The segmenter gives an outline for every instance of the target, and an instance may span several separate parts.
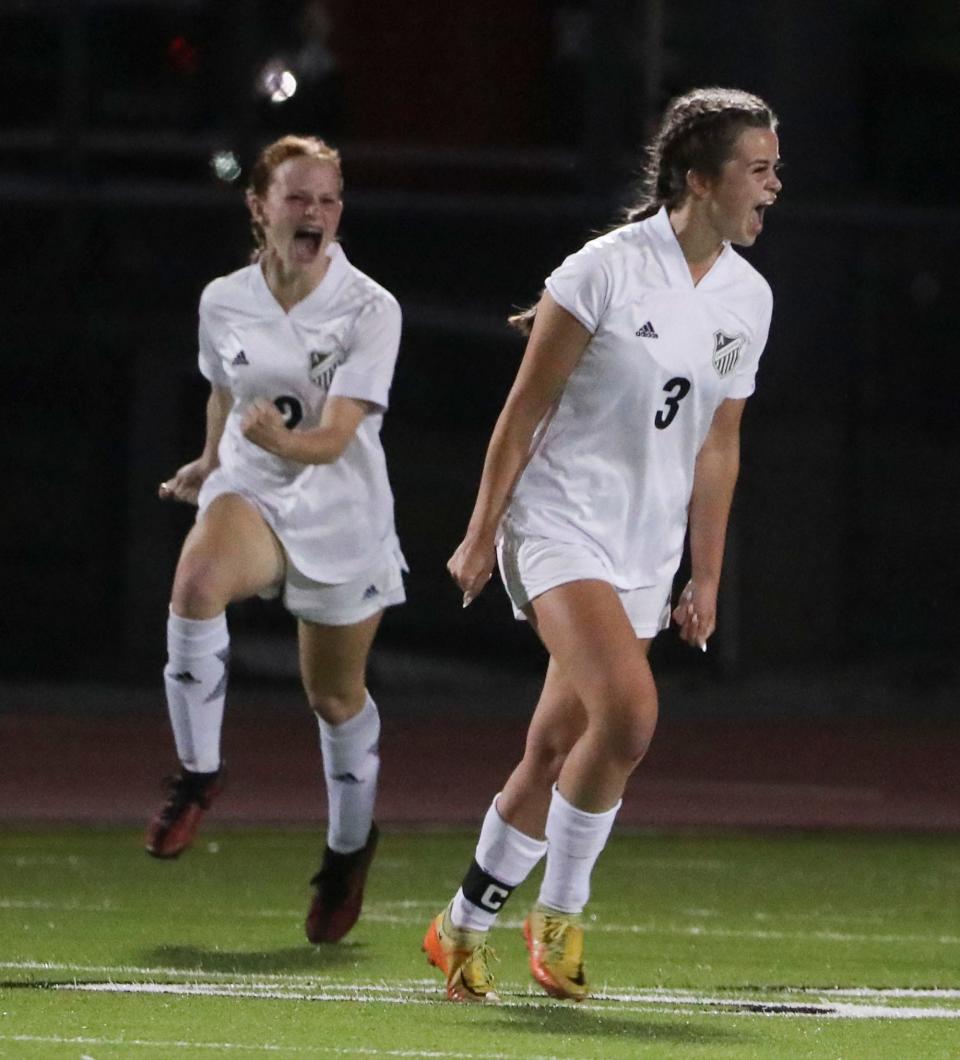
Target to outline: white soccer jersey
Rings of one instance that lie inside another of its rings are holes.
[[[207,285],[200,302],[199,361],[201,373],[215,386],[230,389],[234,400],[219,447],[220,466],[231,484],[254,495],[296,567],[314,581],[339,584],[357,576],[385,550],[398,548],[394,527],[393,503],[380,436],[383,412],[387,407],[401,329],[401,309],[391,294],[349,263],[339,244],[329,247],[330,264],[321,282],[309,295],[286,313],[271,293],[259,265],[248,266]],[[243,437],[239,425],[250,401],[265,397],[277,405],[292,430],[316,428],[327,396],[344,396],[372,403],[377,411],[367,414],[342,455],[331,464],[308,465],[276,457]],[[200,494],[200,510],[223,488],[223,474],[214,474]]]
[[[555,301],[577,318],[593,335],[555,406],[537,429],[531,458],[516,486],[506,517],[516,532],[586,545],[597,553],[616,588],[629,589],[669,582],[680,563],[697,456],[719,405],[727,398],[745,398],[753,392],[758,360],[766,342],[773,300],[768,283],[727,244],[712,267],[696,287],[664,208],[657,215],[596,238],[567,258],[545,283]]]

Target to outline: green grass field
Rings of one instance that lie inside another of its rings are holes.
[[[956,838],[870,835],[641,835],[614,837],[597,868],[587,944],[592,999],[578,1006],[541,996],[528,978],[519,923],[536,890],[536,876],[517,891],[493,935],[503,1003],[500,1007],[457,1006],[442,1000],[441,981],[418,949],[427,922],[453,892],[472,853],[474,837],[463,833],[385,834],[370,882],[365,916],[343,944],[314,949],[301,936],[307,886],[320,851],[317,837],[290,831],[211,831],[177,863],[147,859],[132,830],[8,831],[0,837],[0,1057],[144,1058],[232,1056],[493,1057],[746,1057],[915,1058],[960,1057],[960,849]]]

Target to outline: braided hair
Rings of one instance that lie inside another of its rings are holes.
[[[307,136],[286,135],[263,148],[252,168],[250,182],[247,188],[247,198],[262,199],[266,197],[276,169],[291,158],[303,157],[333,165],[337,171],[341,195],[343,190],[343,177],[339,152],[319,138]],[[255,247],[251,257],[253,262],[258,261],[266,246],[265,234],[257,219],[251,218],[251,226]]]
[[[730,157],[736,140],[745,128],[776,128],[777,118],[769,106],[759,97],[738,89],[711,87],[693,90],[672,100],[666,109],[659,128],[647,149],[647,159],[637,189],[637,199],[624,213],[624,223],[630,223],[651,216],[664,206],[670,211],[677,209],[686,197],[688,171],[693,170],[713,178],[719,177],[723,165]]]
[[[634,202],[625,210],[617,226],[649,218],[665,206],[669,212],[680,207],[687,195],[687,173],[692,170],[710,177],[718,177],[725,162],[730,158],[737,139],[745,128],[777,129],[777,117],[767,103],[758,97],[739,89],[709,87],[695,89],[674,99],[668,104],[658,129],[646,151],[646,161],[636,188]],[[529,335],[536,312],[536,304],[508,318],[508,322],[523,334]]]

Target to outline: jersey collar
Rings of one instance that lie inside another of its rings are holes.
[[[698,291],[708,285],[717,275],[722,273],[730,256],[729,243],[724,241],[722,249],[716,260],[697,285],[693,285],[693,280],[681,247],[669,219],[667,208],[664,206],[646,222],[657,249],[657,253],[670,277],[675,282]]]
[[[349,263],[339,243],[334,242],[328,246],[326,253],[330,263],[320,283],[303,299],[291,308],[285,315],[295,317],[305,310],[314,309],[328,301],[340,285],[348,270]],[[261,299],[279,311],[284,312],[268,285],[260,264],[255,264],[254,269],[254,280]]]
[[[331,262],[322,280],[310,294],[294,307],[291,311],[295,316],[298,310],[318,307],[329,301],[340,285],[347,271],[348,261],[339,243],[330,243],[326,253]]]

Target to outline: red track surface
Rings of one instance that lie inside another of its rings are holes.
[[[854,721],[673,719],[665,714],[651,752],[630,782],[619,824],[637,827],[838,827],[935,830],[960,830],[959,727],[919,727],[859,719]],[[22,696],[24,709],[9,701],[0,715],[0,821],[5,823],[80,822],[89,823],[144,822],[160,801],[159,777],[174,767],[172,742],[159,692],[138,692],[133,710],[123,710],[78,691],[93,704],[85,710],[43,710],[43,696],[5,689],[4,696]],[[522,750],[527,708],[512,714],[500,704],[494,715],[439,708],[436,695],[415,698],[431,709],[403,710],[385,692],[380,706],[383,719],[381,789],[378,817],[385,825],[476,825]],[[224,730],[224,750],[230,772],[229,783],[214,812],[217,822],[306,825],[323,820],[324,804],[315,726],[292,688],[236,690]],[[69,700],[69,690],[60,690],[59,700]]]

